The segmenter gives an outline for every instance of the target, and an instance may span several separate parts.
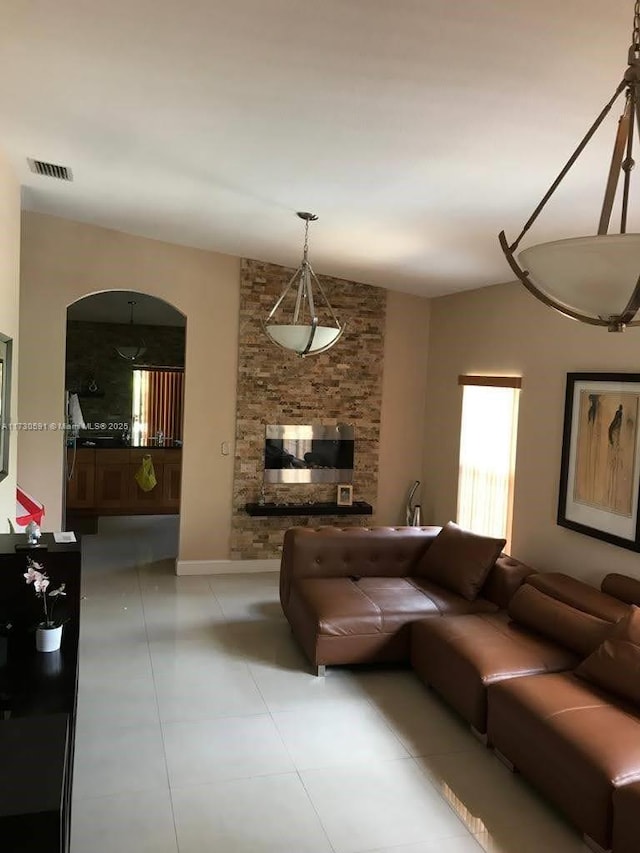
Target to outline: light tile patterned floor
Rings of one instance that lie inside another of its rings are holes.
[[[177,518],[102,519],[98,535],[84,538],[80,678],[71,853],[393,853],[584,853],[582,840],[519,777],[511,775],[471,734],[437,697],[423,688],[408,670],[329,669],[326,679],[315,678],[296,646],[279,607],[277,574],[177,578],[172,571],[177,539]]]

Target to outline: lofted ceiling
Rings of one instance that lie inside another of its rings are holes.
[[[422,295],[438,295],[512,279],[495,237],[503,227],[513,237],[624,74],[634,4],[629,0],[327,0],[311,3],[298,0],[114,0],[104,5],[85,0],[23,0],[5,5],[0,36],[0,143],[21,178],[25,208],[172,242],[285,264],[298,263],[304,228],[293,212],[308,209],[320,217],[311,230],[310,257],[317,271]],[[534,233],[538,240],[595,231],[617,118],[615,112]],[[71,167],[75,179],[69,184],[29,172],[28,156]]]

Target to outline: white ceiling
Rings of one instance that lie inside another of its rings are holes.
[[[320,0],[115,0],[101,4],[85,0],[23,0],[4,5],[0,33],[0,146],[9,155],[24,186],[24,207],[164,240],[286,264],[299,261],[303,228],[293,211],[310,209],[321,217],[312,227],[310,257],[316,270],[408,292],[435,295],[512,279],[495,237],[503,227],[513,237],[623,75],[631,30],[632,0]],[[535,240],[595,231],[618,111],[534,234]],[[29,173],[27,156],[67,165],[74,171],[74,183],[67,184]]]

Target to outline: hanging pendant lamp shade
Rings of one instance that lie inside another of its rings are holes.
[[[331,348],[338,340],[345,329],[338,321],[325,293],[308,260],[308,234],[309,222],[317,220],[317,215],[299,211],[296,215],[305,221],[305,240],[302,260],[263,324],[266,334],[278,346],[296,353],[303,357],[323,352]]]
[[[544,293],[564,308],[580,312],[608,326],[612,318],[622,316],[640,275],[640,234],[614,234],[561,240],[533,246],[519,253],[519,261]]]
[[[503,232],[499,235],[500,245],[512,270],[529,291],[546,305],[573,319],[589,324],[604,326],[610,331],[621,332],[627,326],[640,325],[640,320],[634,319],[640,307],[640,234],[627,233],[628,210],[635,134],[640,132],[640,0],[635,0],[632,42],[628,55],[628,67],[620,84],[528,220],[516,240],[510,243]],[[625,107],[619,122],[596,235],[561,240],[535,245],[517,252],[522,241],[608,114],[616,101],[625,92]],[[623,183],[619,233],[608,234],[619,182],[621,175]]]
[[[130,337],[131,343],[124,344],[115,348],[117,355],[127,361],[134,362],[142,356],[146,351],[146,346],[144,340],[136,338],[135,334],[131,331]],[[134,321],[133,314],[136,301],[132,300],[128,302],[130,309],[130,313],[129,328],[133,331]]]

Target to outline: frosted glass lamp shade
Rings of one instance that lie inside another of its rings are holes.
[[[295,271],[263,323],[263,328],[272,342],[303,357],[324,352],[336,343],[345,328],[338,321],[321,284],[314,272],[308,259],[308,233],[309,223],[317,219],[317,215],[306,212],[298,212],[296,216],[305,221],[305,238],[302,261]],[[320,317],[331,322],[335,322],[333,326],[321,324]]]
[[[518,260],[523,269],[529,272],[531,280],[542,293],[560,305],[593,318],[607,319],[620,315],[626,307],[640,277],[640,234],[614,234],[589,237],[572,238],[533,246],[519,253]]]
[[[266,330],[270,338],[276,343],[285,348],[301,354],[305,352],[310,338],[313,332],[313,327],[309,325],[287,324],[266,324]],[[341,328],[325,326],[317,326],[313,338],[312,344],[308,352],[309,354],[318,352],[328,348],[334,344],[342,332]]]
[[[146,351],[146,347],[142,345],[138,346],[125,346],[117,347],[116,351],[119,356],[125,360],[130,361],[134,361],[141,357]]]

